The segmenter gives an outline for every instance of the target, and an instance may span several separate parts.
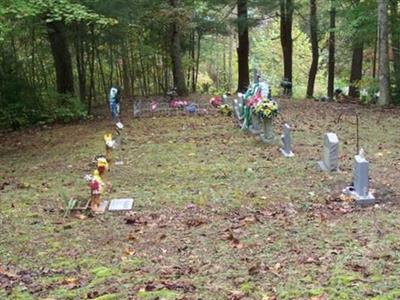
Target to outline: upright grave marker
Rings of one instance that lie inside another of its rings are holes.
[[[338,166],[339,154],[339,140],[336,134],[334,133],[326,133],[324,137],[324,145],[323,160],[318,162],[319,167],[324,171],[332,172],[337,171],[339,170]]]
[[[369,162],[361,155],[355,155],[355,161],[353,173],[353,185],[346,188],[343,192],[348,195],[355,199],[358,204],[371,204],[375,202],[375,198],[369,190]]]
[[[252,112],[251,113],[251,123],[249,127],[249,131],[253,134],[258,135],[262,132],[260,121],[260,120],[256,113]]]
[[[292,144],[291,137],[291,127],[287,124],[285,123],[283,126],[283,134],[281,137],[283,144],[283,148],[280,149],[280,150],[285,157],[293,157],[294,155],[292,151],[292,147],[291,142]]]

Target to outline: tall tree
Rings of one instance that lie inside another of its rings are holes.
[[[246,90],[249,85],[249,38],[248,17],[247,0],[237,0],[238,26],[238,37],[239,43],[237,51],[238,53],[238,91],[242,92]]]
[[[74,84],[72,68],[71,56],[69,50],[69,46],[63,22],[59,21],[53,21],[47,23],[48,35],[54,61],[56,73],[56,78],[57,92],[65,94],[67,93],[74,94]]]
[[[328,69],[328,85],[327,90],[328,98],[333,100],[334,92],[335,69],[335,40],[336,18],[336,5],[335,0],[331,0],[330,5],[330,25],[329,42],[329,46]]]
[[[359,89],[357,85],[358,83],[362,78],[362,74],[363,54],[363,42],[361,41],[354,40],[353,43],[353,52],[352,56],[351,73],[350,77],[349,96],[351,97],[358,98],[359,96]]]
[[[399,23],[398,4],[398,0],[390,0],[389,5],[390,5],[391,19],[391,50],[393,54],[393,65],[394,69],[395,87],[396,85],[395,94],[396,98],[399,99],[400,95],[400,34]]]
[[[317,5],[316,0],[310,0],[310,31],[312,51],[312,63],[309,72],[308,82],[307,89],[307,97],[312,98],[314,94],[314,90],[315,80],[318,68],[319,55],[318,36],[318,30],[317,9]]]
[[[182,62],[181,37],[180,25],[176,19],[170,24],[170,33],[171,31],[170,40],[171,43],[170,48],[170,54],[172,62],[173,75],[174,85],[177,89],[177,93],[182,96],[186,96],[188,93],[188,88],[187,90],[185,79]],[[168,0],[173,10],[178,10],[179,0]]]
[[[283,54],[284,74],[284,78],[290,82],[292,82],[292,69],[293,61],[292,63],[293,51],[292,24],[293,22],[293,10],[294,12],[293,0],[280,0],[280,37]]]
[[[387,0],[378,0],[378,18],[379,38],[378,37],[379,44],[379,90],[380,94],[379,97],[378,104],[382,106],[388,105],[391,101],[390,92],[389,67],[388,44],[388,5]]]
[[[362,78],[363,53],[364,47],[363,39],[359,35],[359,26],[356,26],[355,31],[352,38],[352,57],[351,72],[349,84],[349,97],[359,98],[359,89],[357,85]],[[353,0],[353,7],[357,8],[361,0]]]

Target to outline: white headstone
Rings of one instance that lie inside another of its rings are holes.
[[[111,200],[108,211],[118,211],[131,210],[133,206],[133,199],[131,198],[128,198],[124,199],[115,199]]]
[[[319,165],[322,170],[331,172],[334,171],[338,171],[339,149],[339,140],[336,134],[334,133],[326,133],[324,137],[324,145],[323,160],[318,162]]]
[[[353,173],[353,186],[347,187],[343,192],[349,195],[355,199],[359,204],[371,204],[375,202],[375,198],[369,190],[369,163],[364,157],[360,155],[355,155],[355,163]]]
[[[285,123],[283,126],[283,135],[281,136],[283,144],[283,148],[280,149],[280,150],[285,157],[293,157],[294,155],[292,151],[291,138],[291,127],[287,124]]]

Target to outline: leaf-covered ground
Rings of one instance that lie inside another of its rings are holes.
[[[276,122],[277,132],[284,120],[293,125],[294,158],[288,159],[282,157],[276,146],[264,146],[252,136],[240,131],[229,118],[217,116],[132,119],[125,117],[126,130],[123,149],[114,155],[123,160],[125,165],[113,167],[108,177],[113,189],[103,198],[134,197],[135,205],[133,213],[110,213],[85,219],[70,217],[64,219],[60,210],[63,206],[62,194],[79,199],[87,197],[88,189],[82,177],[92,170],[91,160],[103,151],[102,135],[110,128],[110,122],[101,118],[79,124],[3,134],[0,154],[0,299],[283,299],[400,299],[400,183],[400,124],[399,111],[307,101],[293,102],[281,100],[282,114]],[[360,142],[371,165],[371,185],[380,203],[372,207],[361,208],[339,200],[340,190],[351,182],[356,130],[354,112],[360,113]],[[315,164],[322,154],[322,136],[327,131],[336,132],[341,140],[340,173],[320,173]]]

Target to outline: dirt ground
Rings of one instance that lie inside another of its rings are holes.
[[[107,179],[113,188],[103,198],[134,197],[134,211],[127,213],[107,213],[96,217],[78,218],[73,215],[63,217],[64,198],[87,199],[89,190],[83,177],[94,169],[92,161],[96,155],[104,153],[102,136],[112,128],[110,121],[103,116],[72,125],[56,125],[0,135],[0,299],[303,299],[400,299],[400,121],[398,109],[383,109],[346,104],[280,100],[281,114],[275,121],[275,132],[280,134],[284,121],[292,125],[295,158],[283,158],[277,146],[266,146],[253,136],[240,130],[230,118],[212,114],[199,117],[180,116],[133,119],[126,108],[123,148],[114,152],[115,159],[124,161],[124,165],[112,167]],[[370,164],[371,188],[379,201],[375,206],[360,207],[339,198],[342,189],[352,181],[353,158],[356,153],[356,112],[360,120],[360,143]],[[323,133],[336,132],[340,140],[340,173],[322,173],[315,167],[322,154]]]

